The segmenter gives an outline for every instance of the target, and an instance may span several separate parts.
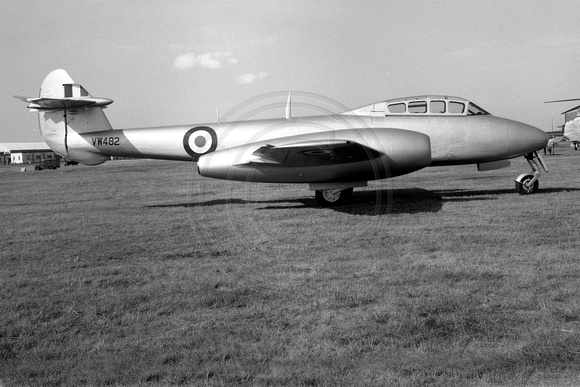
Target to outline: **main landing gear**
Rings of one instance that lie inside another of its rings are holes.
[[[364,187],[368,186],[368,181],[359,181],[357,182],[344,182],[322,183],[310,183],[310,190],[315,191],[315,197],[319,205],[327,207],[342,205],[350,198],[353,192],[353,188],[360,187]]]
[[[315,190],[315,196],[317,201],[320,205],[327,206],[334,206],[342,204],[352,195],[353,189],[352,187],[345,189],[331,189]]]
[[[543,160],[537,151],[535,151],[524,156],[526,159],[532,170],[532,173],[524,173],[518,176],[518,177],[515,181],[515,187],[517,192],[521,195],[527,195],[536,193],[539,187],[539,178],[541,174],[540,167],[546,172],[549,172]]]

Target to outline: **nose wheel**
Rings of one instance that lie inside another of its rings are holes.
[[[533,194],[537,192],[539,188],[539,181],[534,175],[530,174],[524,174],[522,177],[517,179],[515,185],[516,191],[521,195],[526,195]]]
[[[521,195],[528,195],[533,194],[537,192],[539,188],[539,178],[541,174],[540,168],[547,172],[548,172],[547,168],[543,160],[537,151],[525,155],[525,157],[532,170],[532,173],[525,173],[520,175],[515,181],[515,187],[517,192]]]

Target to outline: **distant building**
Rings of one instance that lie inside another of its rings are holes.
[[[21,142],[17,143],[0,143],[0,165],[15,164],[34,164],[39,162],[43,159],[49,159],[56,158],[57,154],[53,151],[43,142]]]
[[[562,113],[565,117],[565,123],[567,123],[574,120],[579,117],[580,117],[580,106],[578,106]]]

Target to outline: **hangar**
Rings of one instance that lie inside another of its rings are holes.
[[[17,142],[15,143],[0,143],[0,165],[17,164],[31,164],[40,162],[43,159],[52,159],[57,157],[57,154],[49,148],[47,144],[43,142]]]

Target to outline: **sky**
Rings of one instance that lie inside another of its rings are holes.
[[[4,0],[0,7],[0,142],[40,141],[37,113],[31,113],[14,95],[37,96],[44,77],[52,70],[62,68],[94,96],[114,99],[114,103],[104,110],[114,129],[204,123],[244,118],[258,118],[256,111],[284,118],[284,97],[291,90],[304,114],[358,107],[382,100],[415,95],[442,94],[467,98],[494,115],[521,121],[548,131],[564,122],[561,114],[575,103],[543,104],[548,100],[580,97],[580,0],[438,0],[318,1],[314,0],[270,1],[171,0]]]

